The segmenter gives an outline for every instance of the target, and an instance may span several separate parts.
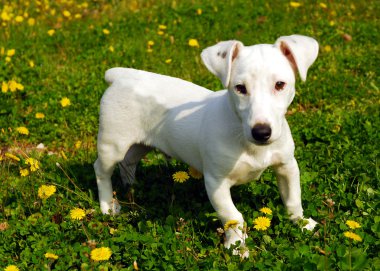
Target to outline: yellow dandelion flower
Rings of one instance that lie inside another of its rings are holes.
[[[45,117],[45,115],[43,113],[39,112],[38,111],[35,115],[35,118],[40,119],[46,118]]]
[[[103,34],[108,35],[110,34],[110,31],[107,29],[103,29]]]
[[[302,4],[298,2],[290,2],[290,6],[294,8],[297,8],[301,6]]]
[[[18,90],[22,90],[20,91],[24,90],[24,86],[20,83],[17,83],[16,85],[16,89]]]
[[[13,80],[12,80],[8,82],[9,89],[11,92],[15,92],[17,89],[17,82]]]
[[[239,221],[237,220],[230,220],[226,222],[224,226],[224,230],[226,231],[230,229],[235,229],[239,223]]]
[[[356,241],[361,242],[362,240],[362,238],[358,235],[352,232],[348,231],[346,231],[345,233],[344,231],[344,236],[350,239],[352,239]]]
[[[19,134],[29,135],[29,130],[25,127],[17,127],[16,130]]]
[[[66,11],[63,11],[63,16],[67,18],[71,16],[71,14],[68,10],[64,10]]]
[[[172,59],[166,59],[165,62],[166,64],[170,64],[172,61]]]
[[[154,41],[150,40],[147,42],[148,47],[150,47],[154,45],[155,44]]]
[[[29,64],[29,67],[33,68],[35,65],[34,61],[30,60],[28,64]]]
[[[23,177],[25,177],[29,175],[29,170],[27,169],[20,169],[20,175]]]
[[[72,104],[71,103],[71,102],[69,98],[65,97],[60,101],[62,107],[66,107]]]
[[[8,84],[9,89],[11,92],[15,92],[17,90],[24,90],[24,86],[20,83],[17,82],[13,80],[9,81]]]
[[[150,48],[148,48],[147,51],[147,53],[152,53],[154,51]]]
[[[165,25],[159,25],[159,30],[166,30],[167,28],[167,26]]]
[[[25,162],[26,164],[30,166],[30,169],[32,172],[37,171],[40,167],[39,168],[39,164],[38,160],[31,158],[27,158]]]
[[[164,36],[164,31],[160,30],[156,32],[158,33],[157,34],[162,36],[163,34]]]
[[[0,16],[3,21],[7,21],[11,20],[11,16],[8,14],[10,13],[8,13],[4,10],[3,10]]]
[[[259,210],[259,211],[265,214],[270,215],[272,214],[272,210],[271,209],[267,207],[264,207]]]
[[[55,260],[59,258],[59,256],[53,253],[46,252],[44,256],[46,257],[44,258],[51,259]]]
[[[97,248],[91,251],[91,259],[95,261],[102,261],[107,260],[111,257],[112,253],[111,249],[108,247],[100,247],[102,248]]]
[[[190,47],[199,47],[199,43],[198,43],[197,39],[189,39],[188,44]]]
[[[16,49],[11,49],[7,50],[6,56],[7,55],[9,57],[10,57],[14,56],[16,51],[14,50]]]
[[[19,23],[23,22],[24,18],[21,16],[19,15],[15,17],[15,21],[18,23]]]
[[[51,29],[47,31],[47,33],[49,36],[53,36],[55,34],[55,30],[53,29]]]
[[[198,171],[194,168],[193,167],[189,167],[188,172],[191,177],[195,179],[201,179],[203,177],[202,173]]]
[[[19,268],[15,265],[11,265],[7,266],[4,270],[5,271],[19,271]]]
[[[19,160],[21,159],[16,156],[10,153],[5,153],[5,156],[11,159],[17,161],[21,161]]]
[[[81,19],[82,17],[82,15],[78,13],[77,14],[76,13],[74,17],[76,18],[74,19]]]
[[[196,15],[201,15],[202,13],[202,9],[200,8],[198,8],[196,12],[198,14]]]
[[[5,59],[6,62],[11,62],[11,57],[7,56]]]
[[[331,52],[332,48],[330,45],[327,45],[323,47],[324,51],[328,53],[329,52]]]
[[[115,229],[111,227],[109,230],[110,234],[112,235],[116,234],[114,233],[117,232],[117,229]]]
[[[349,228],[354,229],[360,228],[361,226],[358,222],[351,220],[347,220],[346,223],[347,226],[348,224]]]
[[[82,142],[78,140],[77,142],[76,140],[75,147],[77,149],[79,149],[81,147],[82,143]]]
[[[8,92],[9,88],[9,86],[7,82],[2,82],[2,86],[1,89],[3,93],[4,93]]]
[[[38,197],[42,199],[47,199],[51,196],[56,192],[56,186],[52,185],[41,185],[38,190]]]
[[[326,7],[328,6],[324,3],[320,3],[320,7],[324,9],[328,8]]]
[[[172,176],[174,181],[180,183],[182,183],[188,180],[189,178],[189,176],[187,172],[183,171],[179,171],[175,173]]]
[[[75,208],[70,211],[70,218],[73,220],[82,220],[85,216],[86,215],[84,210],[80,208]]]
[[[253,222],[255,224],[254,228],[257,230],[266,230],[269,226],[270,228],[270,224],[271,220],[269,218],[265,217],[260,217],[256,218]]]
[[[29,18],[27,22],[29,26],[34,26],[36,22],[37,21],[33,18]]]
[[[114,48],[111,44],[111,46],[108,47],[110,48],[108,48],[110,52],[114,52]]]

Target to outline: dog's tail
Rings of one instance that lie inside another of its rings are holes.
[[[132,69],[127,68],[115,67],[117,68],[112,68],[106,71],[105,76],[105,80],[110,84],[112,84],[116,79],[126,77],[129,75],[130,75]]]
[[[148,152],[152,150],[152,148],[147,146],[143,144],[133,144],[128,150],[124,158],[120,163],[119,161],[119,167],[122,181],[125,187],[128,184],[133,184],[135,181],[135,174],[138,163]]]
[[[136,168],[137,164],[128,164],[125,160],[119,163],[119,165],[120,173],[122,182],[124,186],[131,185],[134,183],[135,183],[135,176]]]

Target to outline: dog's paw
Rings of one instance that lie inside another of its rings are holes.
[[[249,250],[247,246],[246,246],[244,242],[241,242],[241,240],[237,240],[240,241],[240,245],[239,242],[227,244],[225,242],[225,247],[228,249],[232,249],[232,254],[238,256],[239,256],[242,258],[248,258],[249,256]]]
[[[240,258],[244,259],[249,258],[249,251],[248,246],[247,248],[244,244],[242,245],[241,246],[236,248],[232,250],[233,255],[240,256]]]
[[[117,200],[115,199],[113,199],[111,203],[101,203],[101,210],[103,214],[108,214],[115,215],[120,213],[121,207]]]
[[[121,205],[119,203],[116,199],[113,199],[113,201],[111,205],[112,209],[110,210],[112,210],[112,214],[115,215],[115,214],[119,214],[121,209]]]
[[[242,258],[248,258],[249,256],[249,250],[247,246],[245,244],[245,239],[248,237],[246,233],[244,233],[239,229],[230,229],[226,231],[226,240],[224,244],[224,246],[228,249],[232,247],[232,254],[235,255],[239,256]]]
[[[305,229],[309,231],[313,231],[315,227],[318,223],[314,220],[312,218],[304,219],[306,218],[302,219],[303,227],[302,225],[302,230]]]

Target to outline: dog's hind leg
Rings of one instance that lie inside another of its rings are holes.
[[[111,178],[114,169],[117,163],[122,161],[127,151],[132,144],[121,144],[119,140],[119,144],[111,144],[112,141],[108,140],[106,141],[101,138],[98,138],[98,157],[94,165],[96,176],[98,188],[99,198],[101,210],[104,214],[113,213],[118,213],[120,210],[120,206],[117,201],[113,197],[113,192]]]
[[[128,150],[123,160],[119,164],[120,172],[122,181],[124,186],[128,184],[133,184],[135,180],[135,173],[138,162],[151,150],[151,148],[142,144],[133,144]]]

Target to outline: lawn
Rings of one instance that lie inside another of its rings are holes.
[[[1,1],[0,9],[0,270],[11,270],[380,270],[379,157],[379,114],[380,98],[379,65],[380,61],[379,6],[376,1],[286,1],[148,0],[112,1],[33,0],[29,1]],[[179,171],[188,171],[188,166],[156,151],[150,153],[142,160],[137,173],[138,184],[126,189],[121,186],[118,170],[114,173],[115,196],[123,205],[119,216],[102,216],[99,206],[95,176],[92,165],[96,158],[99,101],[107,85],[104,79],[104,71],[115,66],[131,67],[182,78],[216,91],[222,88],[221,82],[203,66],[200,56],[202,49],[223,40],[236,39],[247,45],[273,42],[280,36],[294,33],[315,37],[320,45],[319,57],[309,71],[306,83],[298,80],[296,95],[287,115],[296,145],[296,157],[300,166],[302,195],[305,216],[311,216],[320,223],[314,232],[303,231],[289,221],[279,195],[274,175],[268,169],[259,180],[232,190],[234,201],[247,222],[249,259],[242,259],[223,247],[223,228],[207,198],[202,178],[191,177],[184,183],[175,182],[172,175]],[[266,215],[272,221],[268,229],[260,232],[253,227],[253,219]],[[259,210],[264,207],[270,208],[272,214],[265,214]]]

